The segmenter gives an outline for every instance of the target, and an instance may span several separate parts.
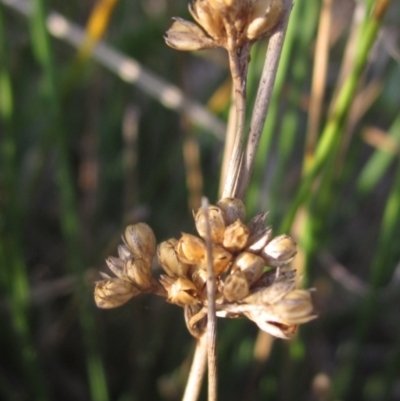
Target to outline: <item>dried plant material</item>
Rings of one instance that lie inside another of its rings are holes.
[[[210,205],[208,209],[208,216],[210,224],[210,234],[212,242],[216,244],[220,244],[223,242],[225,230],[225,223],[224,218],[222,212],[220,208],[216,206]],[[202,239],[206,238],[206,225],[204,209],[200,208],[195,214],[195,223],[197,231]]]
[[[141,289],[144,290],[151,288],[152,284],[151,267],[148,262],[143,259],[130,259],[125,263],[124,268],[124,274],[127,279],[131,281]]]
[[[115,308],[120,306],[124,304],[133,297],[137,295],[141,292],[134,284],[119,278],[108,278],[108,279],[97,282],[95,288],[94,293],[94,297],[96,305],[100,308],[107,309]]]
[[[244,249],[248,241],[249,235],[249,230],[245,224],[241,220],[237,220],[228,226],[225,231],[223,239],[223,247],[230,251],[234,253]]]
[[[257,253],[261,251],[269,242],[272,238],[272,230],[271,226],[257,232],[250,236],[246,245],[246,250],[252,252]]]
[[[263,258],[253,253],[247,252],[243,252],[238,255],[233,264],[231,268],[231,273],[235,273],[240,270],[245,276],[247,281],[250,286],[258,280],[259,280],[263,272],[265,265]]]
[[[204,258],[206,254],[204,242],[199,238],[195,236],[190,234],[183,233],[177,244],[176,249],[178,257],[183,263],[192,264],[196,264],[200,263]]]
[[[167,292],[167,301],[181,306],[192,305],[199,303],[197,296],[198,294],[197,289],[193,282],[188,279],[184,277],[174,278],[164,275],[160,275],[160,282]]]
[[[147,224],[143,223],[139,223],[137,224],[128,226],[125,231],[125,235],[124,239],[127,245],[135,258],[147,260],[146,261],[150,264],[155,254],[156,248],[156,239],[154,235],[153,230]]]
[[[174,18],[174,22],[170,29],[166,33],[164,38],[168,46],[183,51],[193,51],[216,47],[215,42],[209,37],[205,33],[198,25],[180,18]]]
[[[280,235],[269,242],[264,248],[261,253],[267,264],[267,265],[275,267],[285,265],[291,262],[295,256],[297,252],[297,247],[295,242],[290,236],[286,235]]]
[[[219,275],[227,271],[232,259],[232,254],[226,250],[222,247],[217,245],[213,245],[212,248],[212,254],[214,271],[216,275]],[[206,255],[205,255],[201,262],[201,266],[206,266],[207,264],[207,260]]]
[[[228,276],[225,281],[223,289],[223,294],[227,301],[230,302],[238,301],[246,297],[249,293],[249,284],[247,278],[244,273],[240,271],[236,271],[236,272]]]
[[[177,244],[179,240],[172,238],[159,244],[157,251],[158,260],[160,264],[166,273],[171,277],[177,277],[186,276],[189,268],[190,267],[187,263],[183,263],[178,257],[176,249]]]
[[[218,201],[217,206],[223,211],[223,215],[226,223],[228,226],[238,220],[243,221],[245,220],[246,212],[246,208],[242,200],[237,198],[223,198]]]
[[[211,231],[210,238],[212,265],[215,276],[215,288],[211,289],[214,295],[216,316],[227,318],[246,317],[256,323],[260,329],[280,338],[290,338],[297,331],[297,326],[316,318],[309,290],[297,289],[296,271],[279,267],[289,264],[296,254],[296,244],[290,236],[282,235],[272,238],[272,227],[265,227],[266,213],[257,214],[247,225],[244,221],[245,215],[245,206],[241,200],[233,198],[223,198],[215,205],[208,206],[208,214]],[[151,261],[155,248],[155,236],[150,228],[143,222],[126,228],[125,237],[125,244],[118,247],[119,258],[109,257],[106,261],[110,269],[117,277],[113,278],[102,272],[103,280],[96,284],[95,293],[96,304],[102,308],[113,308],[121,305],[134,296],[142,292],[152,293],[165,297],[168,302],[184,307],[186,324],[190,333],[197,338],[204,332],[209,306],[207,288],[208,278],[206,246],[203,239],[190,234],[183,233],[180,239],[171,238],[159,244],[157,250],[158,261],[168,275],[161,275],[158,282],[151,276]],[[204,208],[193,214],[197,230],[202,237],[206,237],[206,222]],[[266,265],[277,267],[264,272]]]
[[[280,20],[283,16],[284,8],[283,4],[281,0],[255,0],[253,4],[251,16],[251,21],[247,27],[246,35],[248,39],[255,40],[262,37],[270,32]]]

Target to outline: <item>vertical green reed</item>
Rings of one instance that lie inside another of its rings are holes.
[[[68,150],[68,140],[62,113],[62,100],[59,95],[54,63],[49,36],[46,29],[46,14],[44,0],[34,0],[33,5],[33,12],[31,20],[32,43],[36,57],[42,69],[45,88],[45,95],[51,118],[50,131],[50,138],[57,152],[56,181],[58,186],[61,215],[61,226],[67,249],[68,258],[67,263],[72,272],[78,279],[78,286],[77,290],[80,322],[82,327],[86,350],[86,359],[91,396],[94,401],[108,401],[108,393],[105,376],[104,367],[101,361],[95,335],[95,324],[90,304],[88,300],[87,288],[84,283],[85,265],[80,235],[80,227],[76,196],[73,185]]]
[[[5,29],[2,6],[0,3],[0,126],[3,130],[0,163],[1,170],[0,183],[1,196],[0,221],[0,285],[3,289],[9,308],[10,317],[14,334],[10,338],[10,349],[17,355],[18,363],[26,381],[28,391],[32,393],[33,399],[46,401],[48,397],[43,374],[32,339],[29,320],[31,307],[28,277],[21,244],[22,218],[16,186],[18,171],[17,173],[16,134],[13,128],[13,120],[15,119],[12,83],[8,64],[7,43],[5,39]]]

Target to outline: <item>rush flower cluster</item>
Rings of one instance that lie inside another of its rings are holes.
[[[282,0],[194,0],[189,6],[189,11],[198,25],[180,18],[176,18],[171,28],[167,31],[165,39],[167,44],[175,49],[189,51],[220,47],[230,49],[241,46],[248,42],[253,42],[267,35],[275,27],[282,17],[284,9]]]
[[[206,215],[203,208],[194,213],[195,224],[199,236],[183,233],[179,239],[172,238],[160,243],[156,250],[156,240],[151,228],[144,223],[128,226],[123,237],[124,244],[118,247],[119,258],[111,257],[106,261],[115,278],[103,274],[103,280],[96,284],[95,293],[95,301],[100,308],[111,308],[119,306],[141,292],[152,292],[166,297],[167,301],[183,307],[185,311],[185,318],[188,329],[195,336],[201,335],[206,324],[207,306],[207,254],[205,242],[207,217],[210,224],[210,239],[212,243],[212,261],[216,282],[216,290],[215,297],[217,317],[245,317],[255,322],[259,328],[277,337],[290,338],[295,332],[298,325],[316,318],[313,307],[310,290],[297,289],[295,271],[287,267],[296,255],[296,244],[289,235],[272,236],[272,227],[265,227],[266,213],[258,214],[246,224],[245,219],[246,212],[244,203],[240,199],[230,198],[223,198],[215,205],[210,206]],[[158,261],[166,274],[161,275],[158,281],[151,277],[151,265],[154,254],[157,253]]]

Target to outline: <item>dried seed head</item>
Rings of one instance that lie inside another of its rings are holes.
[[[124,274],[126,278],[138,286],[140,289],[145,290],[149,289],[152,285],[151,283],[152,279],[151,274],[151,267],[148,262],[143,259],[130,259],[125,263],[124,270]]]
[[[214,271],[217,277],[228,269],[232,259],[232,254],[220,246],[216,245],[212,245],[212,256]],[[201,262],[201,266],[206,268],[207,264],[207,256],[205,253]]]
[[[238,198],[223,198],[218,201],[217,205],[223,212],[224,218],[227,225],[231,224],[238,220],[245,221],[246,210],[245,206],[242,200]]]
[[[262,275],[265,264],[264,260],[259,256],[249,252],[243,252],[238,255],[233,264],[231,270],[232,274],[238,271],[243,272],[250,286],[258,280]]]
[[[141,292],[134,284],[119,278],[111,278],[97,282],[95,288],[94,293],[94,297],[96,304],[99,308],[108,309],[117,307],[122,305],[134,296],[138,295]]]
[[[106,262],[109,268],[118,278],[122,279],[125,277],[124,268],[124,263],[121,259],[114,257],[110,257],[106,259]]]
[[[223,294],[228,302],[232,302],[240,300],[246,297],[249,293],[249,285],[246,277],[244,273],[240,271],[236,271],[236,272],[230,275],[225,279],[225,283],[223,289]]]
[[[268,265],[276,267],[288,264],[292,261],[297,252],[296,244],[290,236],[286,235],[281,235],[271,240],[264,248],[261,253],[262,256]]]
[[[222,212],[220,208],[211,204],[208,208],[208,214],[210,226],[210,234],[212,242],[217,244],[221,244],[224,238],[225,224]],[[206,216],[203,208],[200,208],[195,214],[195,222],[196,228],[200,236],[205,239],[207,234]]]
[[[246,245],[246,250],[249,251],[257,253],[261,251],[267,244],[272,238],[272,228],[270,227],[265,228],[265,229],[258,231],[249,237],[248,241]]]
[[[186,276],[189,268],[189,265],[180,261],[177,254],[176,250],[176,246],[179,241],[174,238],[172,238],[159,244],[157,250],[158,259],[160,264],[167,274],[171,277],[175,277]]]
[[[182,235],[178,242],[176,246],[177,255],[181,262],[189,264],[196,264],[201,263],[206,253],[205,246],[204,242],[199,238],[193,235],[182,233]]]
[[[199,302],[197,298],[198,294],[196,286],[189,279],[184,277],[174,278],[169,277],[165,275],[160,275],[160,281],[163,286],[166,290],[168,295],[167,297],[167,301],[182,306],[190,305],[194,305]]]
[[[283,15],[284,11],[284,6],[281,0],[254,0],[252,10],[250,18],[251,21],[248,26],[246,35],[249,40],[255,40],[260,38],[264,36],[270,32],[280,21]]]
[[[237,252],[245,248],[248,241],[249,235],[249,231],[246,225],[240,220],[236,220],[236,221],[228,226],[225,231],[223,239],[223,246],[231,252]]]
[[[316,318],[317,316],[314,312],[310,291],[302,289],[297,289],[288,293],[286,296],[273,306],[274,312],[279,318],[279,322],[287,325],[300,324],[305,323]]]
[[[223,21],[220,14],[213,9],[213,4],[206,0],[194,0],[189,6],[189,11],[198,24],[218,43],[224,38],[225,34],[225,30],[224,26]]]
[[[135,258],[143,259],[149,262],[150,264],[154,256],[156,249],[156,239],[154,235],[153,230],[147,224],[143,223],[137,223],[137,224],[128,226],[125,231],[125,240],[126,244],[129,248]]]
[[[214,40],[207,36],[199,26],[191,22],[176,17],[174,22],[170,29],[166,32],[166,36],[164,38],[166,42],[170,47],[183,51],[194,51],[216,47]]]

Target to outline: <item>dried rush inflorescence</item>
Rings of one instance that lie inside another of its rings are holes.
[[[194,0],[189,6],[189,10],[192,16],[200,26],[180,18],[176,18],[173,24],[166,34],[165,40],[168,45],[179,50],[190,51],[219,47],[223,47],[229,50],[240,47],[249,42],[253,42],[267,35],[275,27],[282,17],[284,9],[282,0]]]
[[[296,255],[296,244],[290,236],[284,235],[273,237],[271,227],[265,227],[266,213],[258,214],[245,225],[245,206],[240,199],[224,198],[207,209],[211,229],[210,234],[212,245],[212,259],[216,282],[216,314],[220,317],[234,318],[243,316],[255,322],[259,328],[277,337],[289,339],[295,332],[298,325],[316,318],[311,299],[310,290],[296,289],[295,271],[287,267]],[[118,247],[119,258],[111,257],[107,259],[108,266],[117,277],[113,277],[103,274],[104,279],[96,284],[95,293],[96,304],[101,308],[112,308],[122,305],[134,296],[142,292],[151,292],[166,297],[168,302],[176,304],[185,309],[185,318],[188,329],[196,337],[201,335],[206,324],[207,306],[207,255],[205,243],[206,233],[206,218],[204,209],[199,209],[194,215],[196,227],[200,237],[185,233],[178,239],[172,238],[159,244],[157,250],[158,260],[166,274],[160,276],[159,282],[151,277],[151,264],[156,251],[156,240],[151,228],[144,223],[128,226],[125,232],[124,244]]]

